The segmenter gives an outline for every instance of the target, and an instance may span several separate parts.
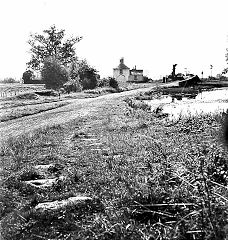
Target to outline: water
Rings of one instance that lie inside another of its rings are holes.
[[[214,113],[226,111],[228,108],[228,88],[223,88],[221,89],[216,89],[209,91],[204,91],[200,93],[193,98],[189,98],[183,97],[180,101],[179,98],[175,98],[169,95],[164,95],[159,99],[144,101],[152,107],[152,110],[156,109],[158,106],[162,107],[164,113],[168,113],[170,119],[177,119],[180,115],[184,116],[209,113]]]

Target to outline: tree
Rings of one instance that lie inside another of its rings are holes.
[[[23,74],[22,78],[25,84],[27,83],[31,83],[31,82],[34,78],[35,77],[33,71],[31,70],[26,70]]]
[[[71,62],[76,60],[76,55],[74,45],[80,41],[83,37],[72,37],[64,40],[65,34],[65,30],[58,30],[54,24],[48,29],[43,31],[43,34],[31,34],[30,37],[31,38],[28,42],[31,48],[30,47],[31,56],[31,60],[27,64],[28,67],[34,70],[41,70],[43,66],[44,62],[47,57],[55,57],[62,65],[67,66]]]
[[[70,80],[69,75],[69,74],[65,67],[61,64],[59,60],[54,57],[49,57],[45,59],[43,67],[41,73],[42,80],[43,80],[47,88],[59,89],[63,87],[64,83],[65,83]]]
[[[96,87],[98,83],[98,78],[97,70],[89,65],[86,60],[82,60],[78,61],[75,61],[70,64],[69,70],[70,78],[74,80],[74,79],[79,78],[79,80],[84,90],[85,89],[92,89]]]

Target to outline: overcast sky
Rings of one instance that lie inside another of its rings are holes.
[[[213,65],[213,75],[221,72],[226,66],[225,55],[228,44],[228,0],[223,0],[0,0],[0,78],[9,77],[21,78],[30,57],[28,41],[30,33],[40,33],[54,24],[59,29],[65,29],[67,35],[83,36],[83,40],[76,45],[78,58],[84,58],[99,71],[101,77],[112,76],[113,68],[119,64],[119,59],[123,57],[127,66],[131,68],[136,65],[138,69],[143,69],[145,74],[154,79],[171,73],[173,63],[177,65],[177,72],[184,72],[186,67],[190,72],[200,75],[203,70],[205,76],[210,75],[210,65]]]

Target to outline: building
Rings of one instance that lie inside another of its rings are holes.
[[[136,69],[136,65],[134,69],[130,70],[130,74],[128,80],[128,81],[135,82],[143,82],[144,79],[143,74],[143,70],[140,70]]]
[[[143,70],[140,70],[136,69],[136,65],[135,68],[130,70],[130,68],[125,65],[124,62],[124,58],[121,58],[120,61],[120,65],[119,63],[118,67],[113,69],[113,77],[119,82],[128,82],[126,81],[134,82],[143,82],[144,79],[143,74]]]
[[[127,67],[124,63],[124,58],[121,58],[120,61],[120,65],[119,63],[118,67],[113,69],[113,76],[116,80],[120,82],[124,82],[128,81],[128,80],[130,73],[130,68]]]

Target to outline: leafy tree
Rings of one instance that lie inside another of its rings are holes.
[[[43,67],[41,73],[42,80],[43,80],[47,88],[59,89],[63,87],[64,83],[65,83],[70,80],[69,75],[69,74],[65,67],[63,66],[59,60],[54,57],[49,57],[45,59]]]
[[[76,60],[76,55],[74,45],[79,42],[82,38],[83,37],[72,37],[65,40],[64,41],[65,34],[65,30],[58,30],[54,24],[53,26],[52,26],[48,29],[43,31],[43,34],[32,34],[30,35],[30,39],[28,42],[31,48],[30,47],[31,56],[31,60],[27,63],[28,67],[29,67],[34,70],[41,70],[43,65],[46,58],[51,56],[56,58],[61,64],[65,65],[65,66],[71,62]]]
[[[99,74],[98,76],[97,71],[97,70],[89,65],[86,60],[82,60],[80,61],[75,61],[71,63],[69,70],[70,78],[73,79],[79,78],[79,80],[84,90],[85,89],[92,89],[96,87],[98,83]]]
[[[22,78],[25,84],[27,83],[31,83],[31,82],[34,78],[35,77],[33,71],[31,70],[26,70],[23,74]]]

